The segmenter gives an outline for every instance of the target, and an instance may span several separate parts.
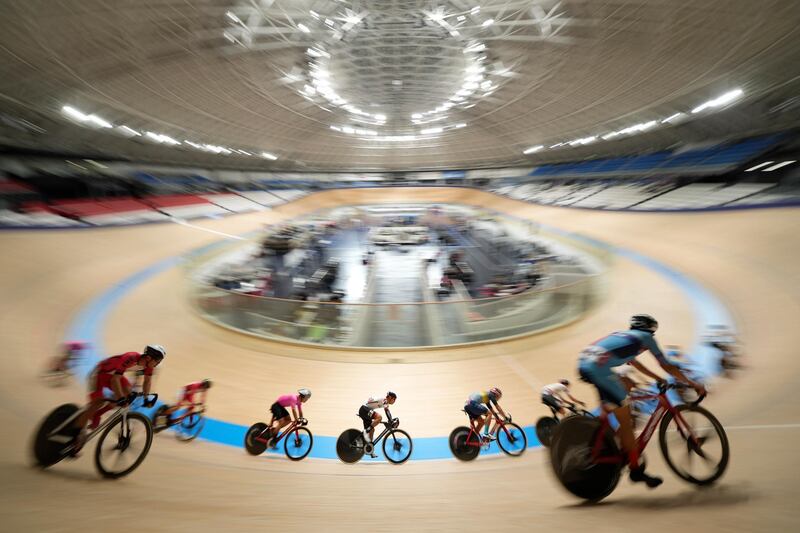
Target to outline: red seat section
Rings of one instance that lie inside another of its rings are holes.
[[[56,200],[51,203],[52,210],[60,214],[73,217],[87,217],[136,211],[151,210],[151,207],[134,198],[128,197],[117,197],[113,198],[104,198],[96,200],[86,199],[78,199]]]

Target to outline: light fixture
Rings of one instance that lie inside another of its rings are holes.
[[[727,92],[716,98],[708,101],[694,108],[691,113],[695,114],[710,108],[720,107],[728,104],[739,98],[743,95],[743,89],[734,89],[734,90]]]
[[[485,20],[482,24],[481,23],[482,27],[488,27],[495,23],[494,19],[490,19],[492,18]]]
[[[796,162],[796,160],[790,160],[788,161],[784,161],[775,165],[769,167],[764,169],[763,171],[766,172],[771,172],[792,164]]]
[[[539,151],[543,149],[545,147],[542,145],[537,145],[528,148],[522,152],[524,155],[528,155]]]
[[[141,133],[125,125],[121,125],[116,128],[125,135],[131,137],[137,136],[141,136]]]
[[[310,29],[308,27],[301,23],[298,23],[297,27],[303,32],[306,33],[310,33]]]
[[[271,160],[276,160],[279,158],[278,157],[270,153],[266,152],[262,152],[261,155],[264,158]]]
[[[440,127],[436,127],[432,128],[423,129],[419,132],[423,135],[426,135],[442,133],[443,129]]]
[[[767,161],[754,166],[745,170],[745,172],[751,172],[767,166],[771,165],[775,162],[773,161]]]

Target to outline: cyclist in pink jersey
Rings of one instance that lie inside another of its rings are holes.
[[[311,396],[311,391],[306,388],[302,388],[297,391],[297,394],[288,394],[279,396],[275,402],[271,405],[270,410],[272,414],[272,418],[269,424],[271,433],[273,437],[270,441],[270,447],[275,447],[275,438],[283,427],[289,424],[292,420],[291,416],[286,408],[290,407],[295,420],[303,418],[302,403],[306,402]]]

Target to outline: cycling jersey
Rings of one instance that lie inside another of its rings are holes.
[[[652,333],[639,330],[627,330],[629,331],[616,332],[596,341],[581,354],[581,359],[589,361],[598,366],[616,367],[628,363],[643,352],[649,350],[660,363],[669,363],[659,346]]]
[[[544,395],[557,396],[561,394],[568,394],[568,388],[564,385],[560,383],[555,383],[544,386],[540,394]]]
[[[477,392],[470,394],[468,398],[468,402],[480,404],[490,405],[490,403],[494,403],[496,406],[497,402],[496,400],[487,390],[482,392]]]
[[[143,367],[143,372],[145,376],[151,376],[154,370],[139,363],[141,356],[138,352],[128,352],[123,354],[110,357],[102,361],[95,367],[98,374],[116,374],[121,375],[137,366]]]
[[[364,405],[366,407],[371,411],[380,408],[384,408],[384,409],[388,408],[388,403],[385,397],[381,396],[374,397],[370,397]]]
[[[627,396],[627,391],[612,369],[622,366],[631,361],[644,351],[648,350],[662,363],[669,364],[666,358],[654,338],[652,333],[639,330],[629,330],[622,332],[616,332],[595,342],[580,353],[579,366],[579,373],[583,379],[593,384],[598,390],[602,402],[614,405],[623,405]]]
[[[284,407],[300,407],[301,403],[299,394],[287,394],[279,397],[275,402]]]

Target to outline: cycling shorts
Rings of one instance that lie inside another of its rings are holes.
[[[285,407],[281,406],[278,402],[272,404],[270,409],[273,417],[277,420],[290,416],[288,412]]]
[[[486,414],[489,410],[487,406],[481,403],[473,401],[469,401],[464,405],[464,409],[472,420],[482,416]]]
[[[100,373],[94,372],[88,381],[89,387],[89,396],[90,400],[98,400],[105,397],[104,390],[107,389],[113,393],[111,382],[112,377],[116,374],[106,373]],[[120,376],[120,382],[123,392],[130,391],[131,385],[125,376]]]
[[[561,408],[561,403],[555,396],[548,394],[542,394],[541,399],[542,403],[552,408],[557,410]]]
[[[596,363],[589,359],[581,359],[579,366],[579,373],[582,379],[594,385],[598,390],[601,402],[615,407],[626,404],[627,391],[617,375],[611,371],[611,367]]]
[[[358,415],[362,420],[365,430],[369,430],[372,426],[373,410],[369,409],[366,405],[363,405],[359,408]]]

